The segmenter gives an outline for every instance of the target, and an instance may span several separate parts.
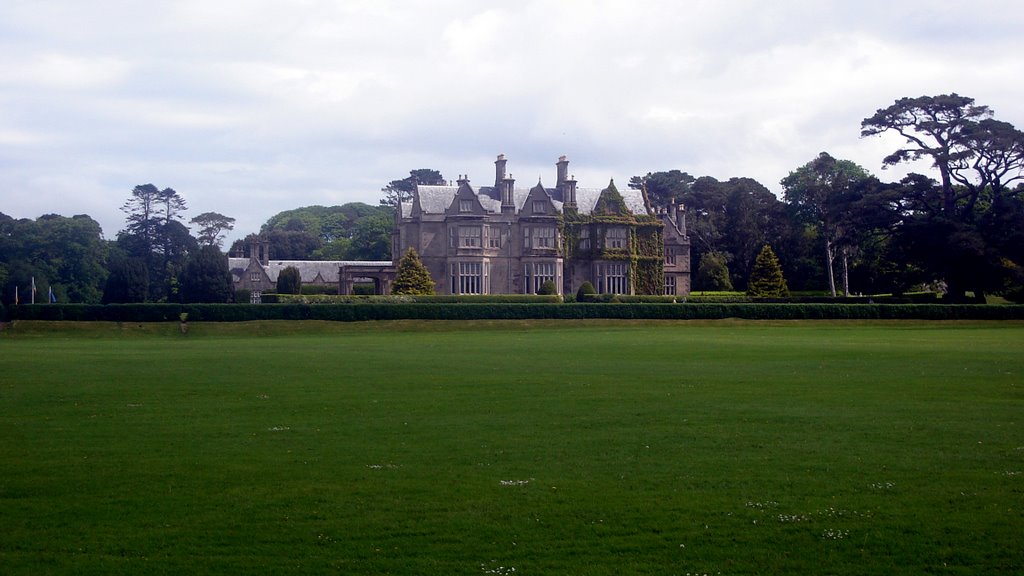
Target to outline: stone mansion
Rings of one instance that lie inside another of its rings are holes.
[[[588,280],[599,293],[688,295],[690,288],[690,247],[682,206],[653,212],[640,189],[617,190],[613,182],[603,189],[579,187],[568,171],[569,161],[562,155],[556,164],[555,187],[548,188],[539,182],[531,188],[518,187],[507,170],[507,159],[502,154],[496,158],[494,185],[474,187],[466,177],[460,177],[453,186],[417,186],[410,201],[402,202],[394,234],[392,255],[396,262],[410,247],[415,249],[434,279],[439,294],[535,294],[545,281],[553,281],[558,293],[574,293]]]
[[[496,157],[494,185],[474,187],[467,177],[460,176],[454,185],[417,185],[410,199],[400,203],[392,236],[392,262],[306,262],[270,260],[267,245],[253,245],[249,258],[229,258],[236,288],[258,292],[275,288],[278,272],[291,265],[299,269],[303,283],[337,285],[339,294],[350,294],[354,283],[373,281],[376,293],[389,294],[399,260],[409,248],[415,249],[432,276],[438,294],[533,294],[550,280],[559,294],[574,293],[588,280],[599,293],[688,295],[690,290],[690,246],[682,205],[653,211],[641,190],[630,189],[618,190],[612,182],[604,189],[579,187],[568,171],[569,161],[562,155],[556,164],[555,187],[548,188],[539,182],[531,188],[518,187],[507,170],[505,155]]]

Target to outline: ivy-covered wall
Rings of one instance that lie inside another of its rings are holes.
[[[585,261],[605,261],[628,260],[630,264],[632,288],[635,294],[660,295],[664,290],[664,246],[663,225],[656,217],[644,215],[636,216],[627,214],[610,214],[582,215],[571,213],[563,214],[561,222],[561,230],[564,246],[564,258],[570,264]],[[619,249],[607,248],[606,236],[609,229],[625,227],[629,230],[627,247]],[[583,238],[583,229],[589,232],[590,248],[581,248],[580,243]]]

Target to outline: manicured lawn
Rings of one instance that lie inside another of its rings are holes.
[[[113,326],[24,324],[0,334],[0,574],[252,574],[991,574],[1024,572],[1024,323],[771,323],[725,322],[532,322],[201,325],[182,336],[175,325]]]

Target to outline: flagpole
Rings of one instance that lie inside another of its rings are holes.
[[[34,275],[31,278],[31,304],[35,304],[36,287],[34,279]]]

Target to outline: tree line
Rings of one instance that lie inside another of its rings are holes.
[[[902,293],[920,288],[943,291],[950,301],[965,301],[968,291],[981,300],[985,294],[1000,294],[1019,301],[1024,295],[1024,134],[1009,123],[993,119],[991,110],[968,97],[953,94],[900,99],[861,122],[862,138],[892,132],[903,138],[906,145],[881,160],[883,168],[918,159],[930,162],[932,173],[911,173],[898,182],[884,183],[863,167],[823,152],[782,178],[783,198],[778,198],[753,179],[735,178],[722,182],[706,176],[697,178],[678,170],[651,173],[631,179],[630,186],[643,189],[652,205],[662,207],[681,202],[686,206],[695,290],[746,290],[751,268],[762,245],[770,244],[778,256],[791,290],[827,290],[831,293]]]
[[[222,247],[225,235],[234,228],[235,219],[215,212],[203,213],[188,220],[194,232],[185,224],[186,200],[175,189],[146,184],[134,187],[121,209],[126,215],[125,228],[112,240],[104,239],[99,223],[87,215],[67,217],[49,213],[36,219],[15,219],[0,212],[0,282],[3,303],[28,303],[33,300],[32,285],[44,295],[35,294],[35,302],[46,302],[52,289],[54,301],[84,303],[169,302],[230,302],[233,297],[233,285]],[[273,259],[317,259],[390,260],[391,209],[383,207],[352,203],[333,207],[314,206],[282,212],[270,218],[257,232],[233,243],[230,252],[246,257],[251,240],[269,241]]]
[[[952,302],[997,293],[1019,301],[1024,297],[1024,135],[1011,124],[994,119],[992,110],[968,97],[952,94],[900,99],[861,121],[862,138],[893,132],[906,144],[879,161],[883,168],[921,159],[931,164],[928,174],[912,173],[897,182],[884,183],[862,166],[823,152],[782,178],[782,198],[752,178],[734,177],[724,181],[675,169],[631,177],[629,185],[642,190],[653,209],[681,203],[686,207],[694,290],[746,290],[757,259],[766,244],[772,246],[790,290],[875,294],[927,289],[944,292]],[[0,285],[5,303],[12,303],[15,287],[52,289],[58,300],[84,303],[140,301],[227,301],[231,296],[222,242],[235,220],[212,211],[192,218],[195,234],[184,223],[186,200],[174,190],[147,184],[134,187],[123,207],[127,226],[112,240],[104,240],[99,224],[87,215],[68,217],[51,214],[34,219],[15,219],[0,213]],[[273,259],[390,260],[390,240],[396,206],[409,197],[417,184],[443,184],[441,172],[421,168],[385,185],[379,207],[355,202],[333,207],[311,206],[284,211],[270,218],[259,230],[232,244],[229,254],[246,257],[253,241],[268,241]]]

